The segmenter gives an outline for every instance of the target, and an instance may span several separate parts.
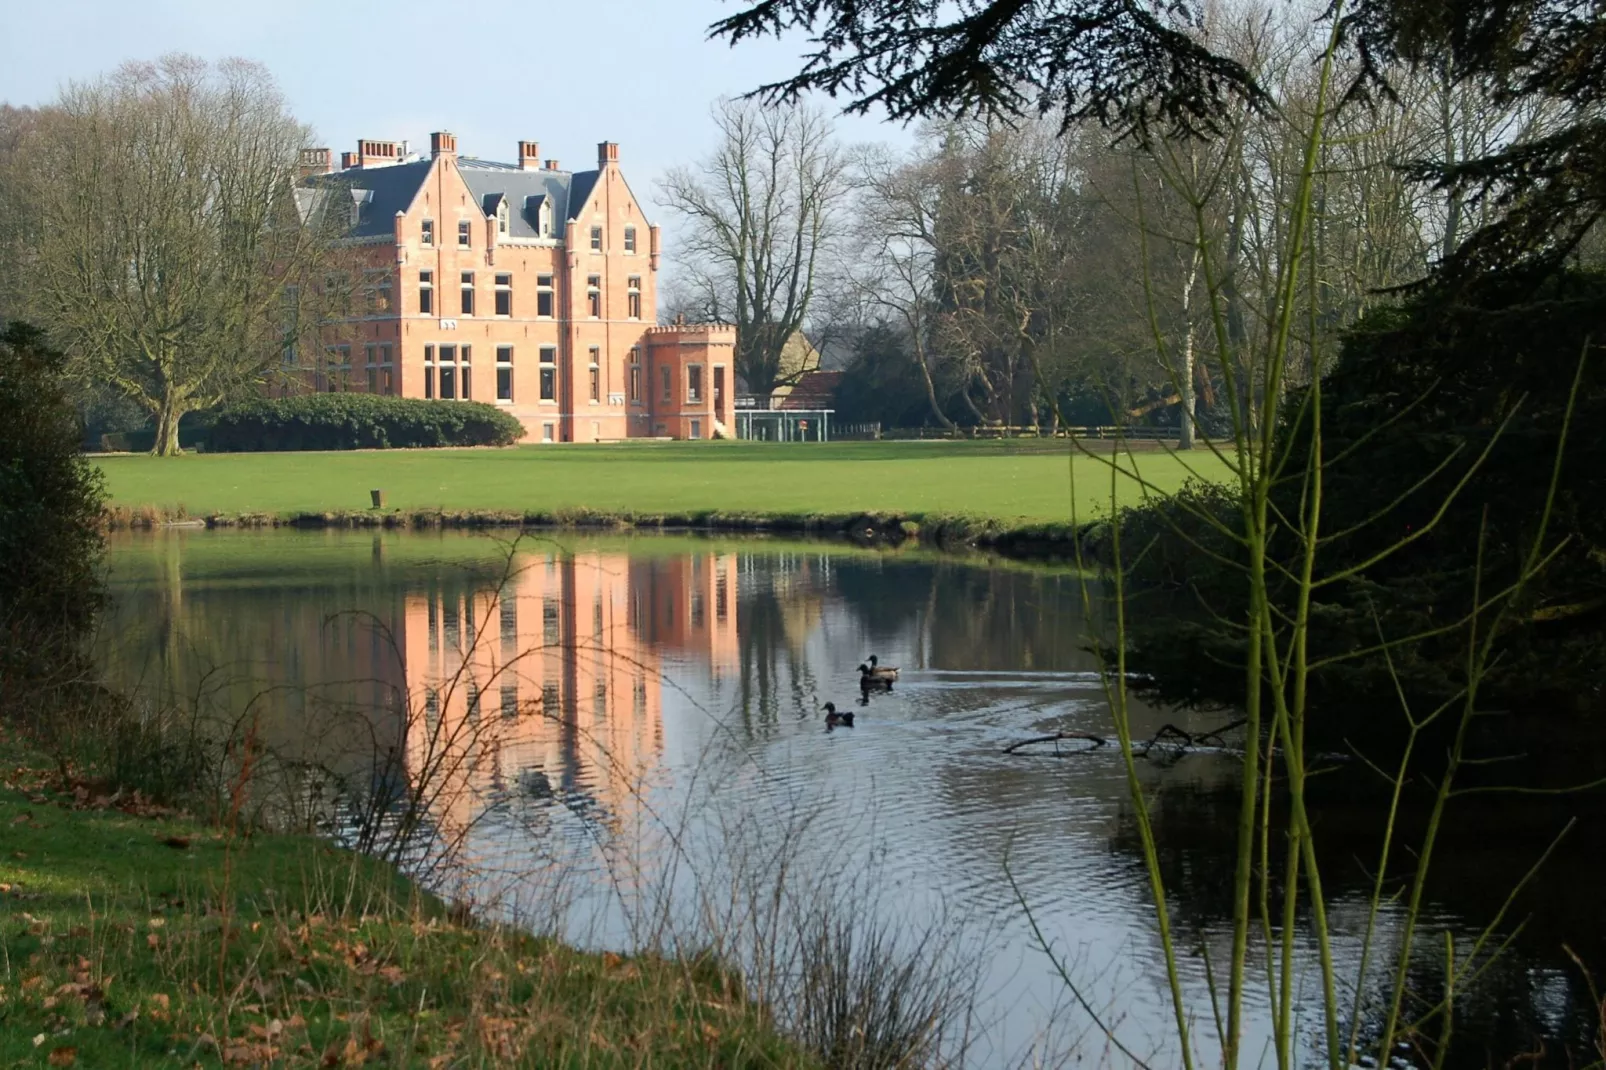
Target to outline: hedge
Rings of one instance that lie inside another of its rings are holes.
[[[474,402],[409,399],[357,393],[307,395],[277,400],[255,400],[234,405],[220,412],[207,443],[212,451],[245,452],[511,445],[525,433],[520,421],[492,405]]]

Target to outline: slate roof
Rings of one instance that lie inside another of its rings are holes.
[[[839,371],[816,371],[805,372],[780,403],[780,410],[820,410],[833,408],[836,392],[845,374]]]
[[[553,238],[562,238],[563,223],[583,207],[595,186],[600,171],[572,172],[544,170],[523,170],[514,165],[462,156],[457,168],[482,211],[493,215],[501,197],[508,199],[511,211],[509,237],[538,238],[538,212],[543,200],[552,205]],[[408,211],[427,177],[432,161],[425,159],[400,164],[352,169],[309,177],[304,184],[313,196],[299,199],[304,213],[328,204],[333,211],[350,210],[346,199],[334,200],[317,194],[337,190],[366,191],[367,196],[359,196],[358,218],[349,236],[355,238],[389,237],[393,232],[395,214]]]

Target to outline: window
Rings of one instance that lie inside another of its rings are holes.
[[[550,423],[544,423],[542,430],[542,441],[550,443],[554,441],[554,424]]]
[[[471,246],[471,223],[467,220],[463,220],[458,223],[458,243],[459,247],[467,248]]]
[[[589,315],[593,318],[600,318],[602,313],[602,304],[600,288],[601,275],[591,275],[587,277]]]
[[[599,226],[594,226],[590,228],[590,250],[599,252],[602,251],[603,228]]]
[[[555,347],[542,346],[539,353],[540,400],[546,402],[556,401],[556,359],[557,351]]]
[[[589,349],[589,401],[594,404],[600,402],[600,348],[594,346]]]
[[[688,365],[686,378],[687,386],[687,402],[696,403],[702,401],[703,369],[702,365]]]
[[[672,375],[670,367],[665,365],[661,367],[661,382],[663,403],[667,405],[672,403]]]
[[[512,274],[496,274],[495,279],[495,315],[500,316],[511,316],[511,309],[512,295],[511,290]]]
[[[472,316],[474,312],[474,272],[461,272],[461,314],[465,316]]]
[[[378,375],[376,346],[370,343],[365,345],[364,352],[366,387],[368,393],[377,393],[378,383]]]
[[[434,221],[431,219],[426,219],[421,221],[421,244],[425,246],[433,246],[434,242]]]
[[[538,275],[537,280],[537,317],[550,318],[554,315],[553,275]]]
[[[427,344],[424,348],[424,395],[426,399],[433,399],[435,395],[434,385],[435,381],[435,347]]]
[[[625,253],[630,254],[636,252],[636,228],[633,226],[625,226],[623,233],[623,248]]]
[[[459,366],[459,398],[463,400],[471,400],[472,396],[471,383],[471,346],[465,344],[460,347]]]
[[[496,370],[497,384],[496,397],[498,401],[512,402],[513,398],[513,346],[497,346],[496,357]]]
[[[689,437],[694,440],[702,439],[701,426],[701,420],[694,419],[690,421],[690,430]],[[694,612],[694,624],[699,624],[702,622],[696,617],[700,617],[701,610],[700,601],[694,596],[693,608]]]
[[[641,355],[640,346],[630,348],[628,378],[629,402],[634,405],[639,405],[641,401],[641,375],[642,371],[640,361]]]
[[[419,275],[419,313],[425,315],[434,315],[433,289],[433,270],[420,270]]]
[[[440,345],[439,350],[438,366],[439,397],[444,400],[451,400],[456,398],[456,347],[452,345]]]
[[[387,313],[393,310],[393,281],[389,272],[383,272],[376,280],[374,284],[372,307],[375,312]]]
[[[627,297],[628,301],[628,317],[634,319],[640,319],[642,307],[641,277],[633,276],[628,279]]]
[[[505,235],[509,233],[510,210],[507,200],[504,198],[498,206],[497,215],[497,227],[499,235]]]
[[[542,614],[543,622],[543,643],[547,646],[558,646],[561,642],[561,616],[559,604],[557,598],[544,598]]]
[[[379,348],[379,392],[385,395],[392,395],[394,391],[394,373],[393,348],[391,343],[380,343]]]

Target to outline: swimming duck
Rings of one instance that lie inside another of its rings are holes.
[[[825,722],[828,727],[842,726],[853,727],[854,723],[854,713],[850,711],[838,712],[832,702],[826,702],[823,707],[826,713]]]
[[[887,666],[878,666],[877,655],[871,654],[866,662],[858,667],[861,674],[861,685],[867,686],[872,683],[888,686],[899,677],[899,668]]]

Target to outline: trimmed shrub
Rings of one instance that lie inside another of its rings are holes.
[[[485,403],[396,398],[369,394],[314,394],[276,400],[255,400],[234,405],[219,413],[208,444],[213,451],[248,452],[512,445],[525,431],[517,419],[493,406]]]

